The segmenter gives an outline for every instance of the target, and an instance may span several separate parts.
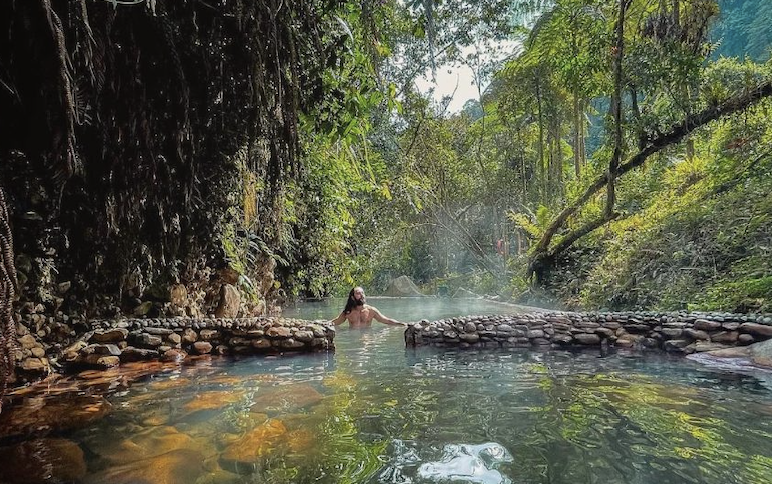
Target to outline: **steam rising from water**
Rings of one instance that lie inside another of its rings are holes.
[[[425,318],[430,321],[462,315],[511,314],[533,312],[539,310],[536,308],[476,298],[461,298],[447,299],[430,297],[416,298],[367,297],[367,303],[378,308],[385,315],[404,322],[419,321]],[[298,307],[289,307],[284,309],[284,316],[315,320],[315,319],[330,320],[339,315],[345,305],[346,299],[332,298],[324,301],[303,303],[301,311]]]

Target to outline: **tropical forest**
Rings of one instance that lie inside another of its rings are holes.
[[[746,0],[2,0],[0,15],[0,483],[404,483],[766,483],[772,481],[772,143],[772,1]]]

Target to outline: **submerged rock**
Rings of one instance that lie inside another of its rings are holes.
[[[222,391],[212,391],[210,392],[200,393],[184,406],[184,410],[191,413],[203,410],[210,410],[217,409],[238,401],[244,396],[244,392]]]
[[[187,386],[191,384],[191,380],[187,378],[172,378],[163,380],[154,381],[147,386],[154,391],[162,391],[177,388],[183,387]]]
[[[200,477],[196,482],[196,484],[242,484],[244,481],[244,476],[226,471],[220,468],[217,468]]]
[[[26,441],[14,446],[0,447],[0,482],[7,484],[32,484],[56,482],[71,482],[78,481],[85,476],[87,470],[83,452],[77,444],[65,439],[51,438]]]
[[[241,464],[253,464],[277,447],[281,438],[286,434],[287,430],[281,420],[272,419],[257,427],[229,445],[224,451],[221,456],[221,461],[226,469],[237,467]]]
[[[286,439],[290,452],[299,453],[305,452],[314,447],[317,442],[317,435],[310,430],[302,428],[288,432]]]
[[[203,466],[204,455],[199,452],[188,449],[178,449],[146,459],[139,460],[126,464],[113,466],[102,472],[91,475],[82,482],[86,484],[188,484],[193,483],[206,472]]]
[[[170,452],[184,450],[201,454],[202,450],[190,435],[182,433],[172,426],[159,426],[149,431],[145,432],[117,442],[112,442],[96,447],[91,450],[113,465],[127,464],[132,462],[149,460]]]
[[[0,415],[0,438],[15,436],[26,436],[31,435],[44,436],[50,433],[85,427],[92,422],[102,418],[110,412],[111,404],[101,396],[79,395],[73,398],[52,400],[44,397],[37,397],[24,399],[21,405],[3,409]]]
[[[307,407],[319,402],[323,399],[323,395],[309,385],[305,384],[296,384],[292,385],[270,387],[260,392],[254,400],[253,411],[261,412],[270,411],[291,411]]]

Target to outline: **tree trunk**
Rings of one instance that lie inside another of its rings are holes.
[[[574,129],[573,133],[574,137],[573,143],[574,155],[574,167],[576,179],[579,179],[581,175],[582,155],[581,140],[580,142],[581,134],[581,122],[580,101],[575,89],[573,96],[573,107]]]
[[[543,111],[540,86],[538,78],[536,84],[536,92],[538,116],[538,124],[539,142],[537,151],[541,178],[540,182],[541,192],[541,201],[546,204],[547,198],[547,176],[544,157],[544,138]]]
[[[680,29],[681,15],[680,0],[674,0],[673,7],[673,22],[675,27]]]
[[[520,150],[519,156],[520,158],[520,171],[522,183],[522,199],[524,200],[528,198],[528,184],[527,171],[526,160],[524,150]],[[523,145],[523,140],[522,133],[518,128],[518,145],[521,146]]]
[[[561,126],[562,122],[560,115],[556,115],[553,122],[552,131],[553,145],[552,143],[553,153],[552,162],[553,180],[552,187],[553,185],[552,196],[556,198],[561,198],[563,194],[563,165],[561,139]]]
[[[619,11],[616,28],[616,36],[613,65],[614,88],[611,103],[614,126],[614,146],[607,173],[607,194],[604,218],[609,219],[613,213],[615,202],[615,182],[617,169],[623,154],[623,148],[622,103],[623,81],[622,63],[624,55],[624,30],[625,16],[629,0],[620,0]]]
[[[574,138],[573,142],[574,158],[574,164],[575,176],[577,180],[580,178],[581,172],[582,156],[580,144],[581,117],[580,110],[581,105],[578,85],[574,81],[572,88],[573,108]],[[572,52],[574,56],[578,56],[578,48],[576,36],[577,28],[576,24],[572,21],[571,30],[571,34]]]
[[[589,105],[589,101],[583,99],[581,104],[579,113],[580,129],[580,135],[579,139],[580,143],[580,164],[583,169],[586,164],[586,146],[585,142],[586,134],[586,126],[585,113]]]
[[[483,90],[479,78],[480,80],[479,74],[475,76],[478,96],[478,101],[480,105],[481,113],[482,113],[480,134],[477,141],[477,163],[481,170],[480,175],[484,179],[486,188],[489,188],[489,183],[485,168],[483,161],[482,151],[483,149],[483,140],[485,132],[485,127],[486,115],[485,106],[483,102]]]
[[[689,162],[693,161],[695,154],[695,144],[693,138],[689,138],[686,142],[686,158]]]

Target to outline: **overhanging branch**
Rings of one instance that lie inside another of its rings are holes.
[[[719,105],[707,108],[700,112],[687,117],[681,122],[673,127],[667,132],[649,139],[646,146],[617,168],[614,178],[618,178],[630,171],[640,166],[652,155],[671,145],[678,143],[693,131],[711,122],[746,109],[764,99],[772,95],[772,79],[769,79],[752,90],[732,97]],[[558,215],[547,228],[532,254],[532,260],[543,259],[548,253],[552,257],[560,252],[556,250],[559,246],[562,252],[570,246],[563,243],[549,251],[549,246],[556,233],[564,226],[568,219],[581,209],[590,199],[609,182],[607,172],[595,178],[581,195]],[[576,241],[578,237],[573,239],[572,243]]]

